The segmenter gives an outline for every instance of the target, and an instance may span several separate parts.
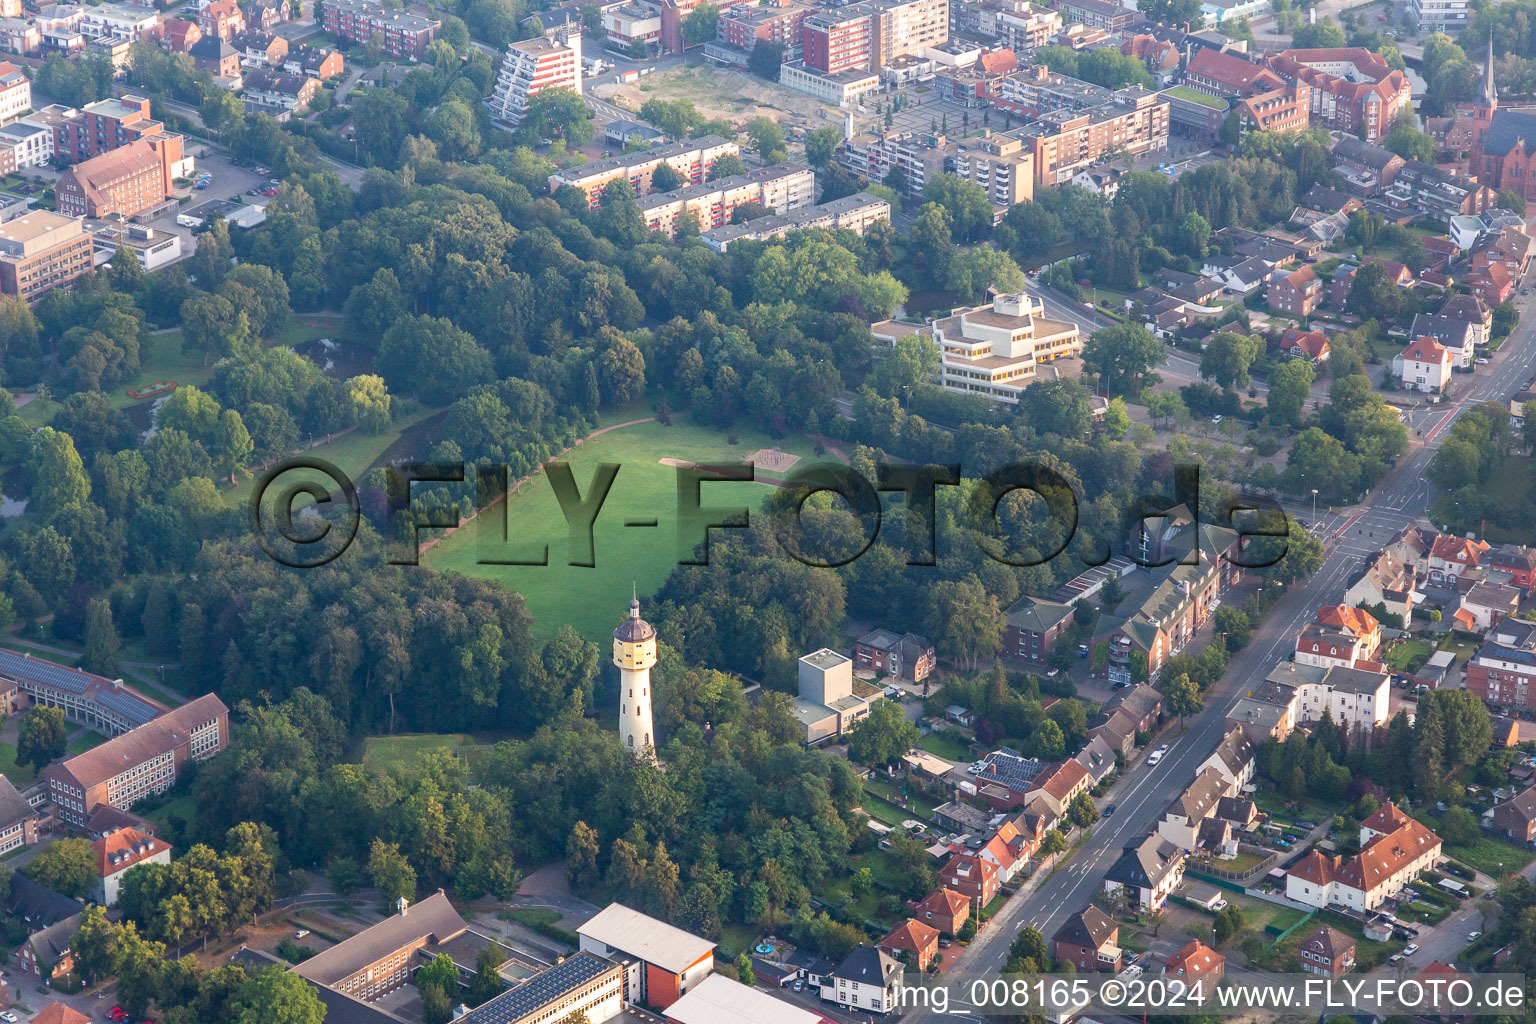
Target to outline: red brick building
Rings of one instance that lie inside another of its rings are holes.
[[[1325,924],[1303,940],[1298,950],[1299,965],[1303,972],[1338,977],[1353,971],[1356,963],[1356,941],[1351,937]]]
[[[1097,906],[1091,905],[1084,910],[1069,917],[1053,937],[1053,955],[1058,961],[1072,962],[1080,972],[1118,972],[1123,965],[1123,954],[1118,944],[1118,925]]]
[[[942,887],[957,893],[971,901],[979,908],[987,906],[997,895],[1000,885],[997,866],[989,861],[970,853],[954,854],[940,871],[940,883]]]
[[[932,891],[921,901],[912,907],[915,918],[938,930],[942,934],[956,938],[970,915],[970,901],[958,892],[941,887]]]
[[[1287,275],[1273,279],[1267,287],[1266,302],[1274,309],[1301,316],[1308,316],[1321,304],[1324,294],[1324,285],[1312,266],[1308,265]]]
[[[1404,73],[1388,67],[1383,58],[1362,47],[1316,49],[1291,49],[1267,59],[1267,67],[1287,81],[1301,81],[1310,86],[1311,122],[1315,125],[1359,135],[1366,142],[1376,142],[1389,132],[1392,122],[1410,101],[1410,86]]]
[[[65,171],[56,184],[57,209],[66,216],[102,218],[114,215],[131,218],[162,203],[169,193],[164,160],[151,140],[142,140],[84,161]]]
[[[926,970],[938,952],[939,931],[934,928],[917,920],[909,919],[894,927],[878,944],[878,948],[894,956],[904,953],[908,954],[914,967],[920,971]]]
[[[1208,998],[1225,973],[1225,957],[1198,940],[1194,940],[1183,947],[1166,961],[1164,967],[1165,976],[1181,979],[1191,994],[1199,992],[1202,998]]]

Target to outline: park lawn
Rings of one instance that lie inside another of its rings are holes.
[[[1403,641],[1394,646],[1386,657],[1386,664],[1393,672],[1404,673],[1417,669],[1427,661],[1434,649],[1428,641],[1415,639]]]
[[[801,437],[776,441],[756,431],[738,430],[738,444],[730,446],[724,433],[676,418],[670,427],[651,421],[619,429],[584,442],[565,456],[581,494],[586,495],[597,463],[615,463],[621,466],[594,528],[594,569],[568,565],[568,528],[546,477],[540,472],[525,481],[506,504],[493,506],[476,522],[455,532],[422,557],[428,567],[494,580],[523,595],[535,620],[534,635],[547,639],[567,622],[588,640],[604,641],[630,600],[632,586],[644,593],[654,592],[678,563],[676,469],[659,461],[665,458],[694,462],[737,463],[761,448],[776,447],[805,459],[814,458],[810,444]],[[759,507],[768,493],[766,486],[744,480],[703,485],[700,500],[705,508]],[[543,544],[549,548],[547,565],[487,565],[479,559],[536,556]],[[626,520],[655,520],[654,528],[625,528]],[[503,522],[515,543],[503,547],[500,542]]]
[[[950,730],[932,732],[920,740],[920,748],[956,763],[966,763],[970,757],[967,745]]]
[[[360,428],[302,452],[302,456],[322,459],[333,464],[358,485],[371,466],[404,432],[440,410],[422,407],[411,414],[395,419],[386,432],[376,435]],[[256,475],[245,476],[235,488],[227,488],[227,478],[220,481],[227,503],[243,506],[250,498],[254,489]],[[298,469],[280,474],[283,487],[304,479],[335,487],[323,474],[305,469]],[[310,503],[307,498],[296,503],[295,510]]]
[[[17,763],[17,747],[13,744],[0,742],[0,771],[17,789],[22,789],[32,784],[38,776],[37,770],[29,763]]]
[[[170,819],[175,816],[185,822],[192,822],[196,820],[198,811],[196,801],[190,793],[184,792],[160,803],[151,810],[135,810],[140,814],[163,829],[170,830]]]
[[[465,748],[478,746],[480,741],[465,733],[444,734],[409,734],[369,737],[363,741],[362,763],[377,772],[384,773],[396,764],[409,764],[422,754],[434,750],[447,750],[456,754]]]
[[[131,389],[147,386],[159,381],[173,381],[180,385],[193,385],[203,389],[211,377],[214,360],[210,359],[205,367],[203,353],[183,350],[181,329],[162,334],[148,335],[141,350],[141,365],[139,371],[108,393],[114,407],[122,408],[136,404],[143,399],[132,399],[126,393]]]

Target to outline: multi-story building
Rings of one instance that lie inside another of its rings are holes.
[[[844,168],[873,182],[884,183],[893,170],[900,170],[907,194],[920,197],[927,181],[945,170],[946,162],[957,150],[943,135],[905,131],[891,131],[878,134],[866,133],[856,134],[839,147],[837,159]]]
[[[1496,206],[1496,191],[1472,178],[1410,158],[1405,161],[1390,184],[1381,192],[1381,196],[1392,209],[1417,213],[1447,225],[1454,216],[1479,214]]]
[[[163,43],[171,53],[183,53],[203,37],[203,31],[195,21],[177,18],[166,18],[163,23]]]
[[[256,68],[244,74],[241,98],[248,111],[265,113],[279,120],[287,120],[294,112],[307,106],[322,87],[320,79],[261,68]]]
[[[824,648],[799,658],[797,665],[797,694],[790,709],[803,731],[803,741],[808,745],[844,735],[856,724],[868,717],[873,700],[880,698],[862,696],[853,689],[853,661],[837,652]]]
[[[1298,962],[1302,972],[1330,977],[1339,977],[1354,970],[1356,962],[1356,941],[1351,937],[1325,924],[1305,938],[1298,948]]]
[[[213,0],[198,13],[198,24],[204,36],[212,36],[227,41],[246,31],[246,20],[236,0]]]
[[[1304,317],[1308,317],[1322,302],[1325,292],[1323,282],[1309,264],[1291,273],[1273,278],[1267,287],[1266,300],[1269,306],[1280,311]]]
[[[1068,917],[1052,938],[1052,954],[1056,960],[1073,964],[1079,972],[1118,972],[1123,964],[1123,953],[1118,943],[1118,924],[1097,906],[1090,904],[1087,908]]]
[[[740,224],[727,224],[701,232],[701,239],[714,250],[724,253],[732,243],[743,240],[764,240],[783,237],[794,231],[815,229],[850,230],[862,236],[873,224],[890,220],[890,205],[886,200],[868,193],[861,192],[819,205],[805,207],[780,215],[758,217]]]
[[[1311,87],[1303,81],[1280,82],[1275,88],[1243,98],[1237,106],[1242,130],[1285,133],[1305,130],[1309,124]]]
[[[323,80],[331,79],[344,73],[345,67],[344,56],[337,50],[301,45],[290,50],[283,60],[282,69],[289,74],[299,74]]]
[[[1025,596],[1007,612],[1004,652],[1036,665],[1047,664],[1058,638],[1072,626],[1074,613],[1071,605],[1043,599]]]
[[[946,390],[979,396],[998,402],[1017,405],[1024,390],[1044,373],[1042,367],[1058,358],[1075,356],[1083,350],[1079,327],[1073,322],[1045,318],[1041,301],[1026,293],[997,296],[990,305],[976,307],[934,322],[931,329],[935,343],[940,347],[941,383]]]
[[[1033,154],[1023,140],[1011,134],[999,134],[986,131],[980,137],[962,140],[957,146],[954,165],[954,174],[983,188],[994,207],[994,221],[1000,221],[1008,209],[1018,203],[1032,200],[1034,192]]]
[[[171,861],[171,846],[163,840],[131,828],[124,828],[96,840],[91,844],[97,876],[97,886],[93,895],[97,903],[106,908],[116,906],[125,873],[135,867],[145,864],[169,865]]]
[[[827,74],[850,70],[868,71],[874,30],[869,11],[862,3],[848,7],[815,12],[802,20],[802,59],[807,69]]]
[[[717,159],[726,155],[739,156],[740,148],[736,143],[717,136],[704,136],[689,141],[651,148],[643,151],[565,168],[550,176],[549,183],[551,194],[564,185],[586,192],[592,209],[600,207],[603,188],[615,181],[629,181],[639,197],[651,192],[651,178],[655,169],[665,162],[682,182],[696,184],[706,181]]]
[[[69,282],[93,268],[93,237],[80,220],[40,210],[32,210],[21,217],[0,225],[0,292],[33,301],[50,289]]]
[[[877,91],[881,87],[879,74],[857,69],[850,69],[833,72],[823,72],[807,67],[802,60],[781,64],[779,85],[807,94],[825,103],[845,107],[857,102],[860,97]]]
[[[338,944],[330,947],[290,969],[293,973],[318,987],[342,993],[364,1003],[372,1003],[408,982],[416,966],[416,952],[431,945],[441,945],[468,932],[468,926],[441,890],[412,906],[402,897],[396,904],[396,913]]]
[[[152,272],[180,258],[182,251],[182,236],[174,232],[159,230],[140,224],[130,224],[122,226],[105,226],[96,231],[95,246],[98,258],[110,260],[125,253],[137,260],[146,272]]]
[[[853,1010],[861,1010],[878,1014],[888,1013],[901,1007],[903,966],[900,961],[872,947],[859,945],[838,966],[822,977],[819,998]]]
[[[1506,617],[1491,629],[1482,646],[1466,665],[1466,689],[1491,706],[1519,711],[1529,711],[1536,708],[1533,692],[1536,688],[1536,624]]]
[[[427,45],[436,37],[442,23],[407,11],[387,8],[374,0],[326,0],[322,7],[322,28],[332,35],[365,46],[376,39],[382,53],[393,58],[415,62],[423,58]]]
[[[1266,67],[1288,81],[1302,80],[1310,86],[1311,124],[1356,135],[1370,143],[1385,137],[1397,115],[1410,103],[1410,86],[1403,72],[1389,68],[1381,57],[1363,48],[1346,48],[1287,50],[1268,59]]]
[[[1393,375],[1405,390],[1436,393],[1443,392],[1450,383],[1453,371],[1453,361],[1449,350],[1432,338],[1417,338],[1392,360]]]
[[[286,38],[272,33],[259,31],[250,31],[233,36],[229,41],[239,54],[242,62],[246,64],[255,64],[280,65],[288,53],[289,44]]]
[[[170,192],[170,181],[164,147],[169,138],[152,136],[76,164],[65,171],[56,184],[57,211],[67,216],[100,218],[115,215],[128,219],[154,209],[165,201]],[[178,150],[180,137],[174,137]]]
[[[50,798],[63,822],[82,826],[98,804],[127,809],[144,797],[169,790],[189,762],[209,758],[228,745],[228,708],[212,693],[163,714],[92,749],[49,766],[44,772]]]
[[[46,812],[34,806],[4,776],[0,776],[0,853],[7,853],[22,846],[35,844],[44,829]]]
[[[0,124],[9,123],[31,109],[31,92],[30,81],[20,69],[8,61],[0,61]]]
[[[869,70],[876,71],[902,56],[921,53],[929,48],[940,47],[948,40],[949,0],[866,0],[873,9],[871,21],[873,30]]]
[[[37,122],[51,124],[54,136],[53,149],[60,162],[71,164],[123,147],[148,136],[164,135],[164,125],[150,116],[150,100],[146,97],[126,93],[123,97],[102,100],[89,104],[77,111],[67,108],[48,108],[41,112]]]
[[[953,854],[940,870],[940,885],[944,888],[962,895],[973,904],[978,911],[988,905],[996,897],[1001,884],[998,873],[998,865],[971,852]]]
[[[1414,22],[1424,31],[1438,31],[1457,36],[1468,23],[1471,4],[1466,0],[1409,0],[1407,10]]]
[[[759,41],[783,45],[785,62],[792,62],[802,58],[804,21],[816,10],[808,5],[792,1],[781,5],[739,3],[722,10],[717,25],[717,42],[750,53]]]
[[[42,32],[34,22],[17,18],[0,18],[0,48],[8,52],[20,54],[30,54],[36,52],[42,44]],[[81,46],[85,43],[82,37]]]
[[[754,203],[776,214],[784,214],[814,205],[815,179],[809,167],[802,164],[780,164],[755,169],[743,174],[687,186],[665,193],[653,192],[641,198],[639,204],[649,229],[670,238],[676,236],[679,225],[687,217],[692,216],[702,229],[712,229],[728,224],[734,211],[739,207]]]
[[[985,25],[978,26],[979,33],[995,37],[1004,48],[1021,51],[1049,44],[1064,28],[1061,12],[1022,2],[1015,5],[1013,9],[998,10],[991,16],[991,31],[987,31]],[[967,4],[952,4],[952,10],[972,6]]]
[[[1186,65],[1183,83],[1188,87],[1211,96],[1226,98],[1246,97],[1256,91],[1268,91],[1279,79],[1262,65],[1246,59],[1240,55],[1200,46],[1193,51]]]
[[[120,680],[112,680],[23,654],[0,650],[0,711],[12,715],[29,703],[61,708],[67,720],[112,736],[137,728],[169,710],[165,705],[125,688]],[[10,231],[15,240],[5,246],[18,260],[47,256],[50,250],[72,243],[77,234],[90,238],[80,225],[47,211],[35,210],[0,226],[0,230]],[[19,247],[26,242],[34,243],[24,251]],[[44,234],[58,229],[58,235]]]
[[[1135,156],[1166,150],[1169,136],[1169,103],[1158,94],[1135,87],[1116,92],[1113,101],[1082,111],[1060,111],[1047,114],[1020,131],[1032,144],[1037,182],[1047,185],[1066,183],[1079,171],[1101,161],[1111,149]]]
[[[624,973],[621,965],[592,953],[580,952],[564,959],[523,984],[515,985],[456,1020],[461,1024],[543,1024],[574,1019],[598,1021],[617,1019],[624,1011],[623,986]]]
[[[663,1011],[700,983],[713,972],[715,944],[707,940],[618,903],[612,903],[577,929],[581,949],[585,954],[601,956],[624,965],[624,998],[629,1003]]]
[[[1056,7],[1067,26],[1080,25],[1088,29],[1099,29],[1111,33],[1121,32],[1131,27],[1138,19],[1138,13],[1108,0],[1060,0]]]
[[[1286,897],[1320,909],[1336,903],[1354,911],[1372,911],[1440,860],[1442,845],[1439,836],[1388,802],[1360,824],[1360,853],[1353,857],[1330,856],[1315,849],[1286,871]]]
[[[1184,983],[1187,991],[1204,999],[1212,998],[1216,987],[1225,975],[1225,957],[1196,939],[1187,944],[1164,962],[1164,976],[1178,979]]]
[[[566,89],[578,94],[582,93],[582,38],[580,32],[561,29],[552,37],[543,36],[509,43],[493,93],[487,101],[493,121],[515,126],[521,123],[533,97],[547,89]]]
[[[888,676],[917,683],[926,678],[936,665],[935,646],[926,638],[913,633],[899,634],[880,627],[859,638],[855,648],[855,660],[861,669],[872,670],[879,676]]]
[[[77,28],[88,39],[118,37],[130,43],[153,42],[159,39],[163,30],[162,18],[158,12],[112,4],[103,4],[98,6],[83,8],[83,15]]]
[[[231,42],[212,35],[206,35],[188,49],[188,53],[193,59],[196,67],[217,78],[232,80],[239,78],[241,67],[241,53]]]
[[[46,166],[53,157],[53,133],[50,128],[20,120],[0,127],[0,173],[9,174],[26,168]]]
[[[1034,64],[1020,68],[997,81],[991,88],[992,100],[997,107],[1033,118],[1048,112],[1067,110],[1085,110],[1114,100],[1114,93],[1104,87],[1053,72],[1044,65]]]
[[[1103,887],[1112,896],[1125,889],[1133,906],[1142,911],[1155,911],[1166,903],[1167,897],[1177,888],[1183,877],[1184,855],[1178,848],[1155,833],[1125,846],[1121,856],[1104,876]]]

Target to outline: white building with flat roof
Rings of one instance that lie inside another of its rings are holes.
[[[712,973],[715,944],[705,939],[618,903],[612,903],[577,929],[582,950],[625,964],[625,1002],[666,1010]]]
[[[1024,389],[1041,377],[1042,366],[1062,357],[1078,356],[1083,346],[1077,324],[1045,317],[1041,301],[1025,293],[997,296],[989,306],[980,306],[934,322],[931,330],[940,350],[942,387],[958,393],[973,394],[998,402],[1017,404]]]
[[[675,1024],[820,1024],[822,1015],[781,999],[759,988],[750,987],[724,975],[713,974],[667,1009],[666,1017]]]

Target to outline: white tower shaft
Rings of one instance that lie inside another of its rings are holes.
[[[621,672],[619,730],[620,742],[626,752],[636,757],[654,761],[656,741],[653,720],[650,671],[657,661],[656,631],[639,616],[638,600],[632,600],[629,615],[614,631],[613,661]]]

